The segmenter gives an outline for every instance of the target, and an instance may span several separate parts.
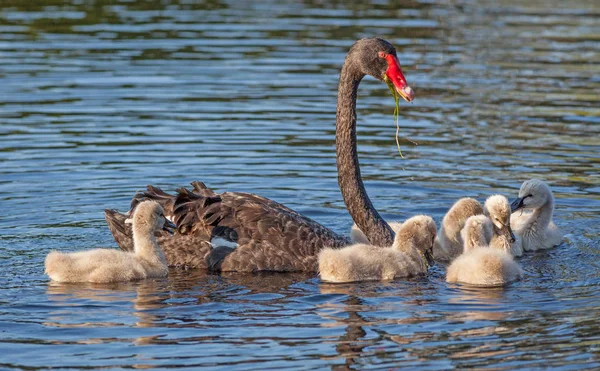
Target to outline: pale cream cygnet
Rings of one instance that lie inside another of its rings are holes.
[[[153,278],[166,277],[168,273],[167,261],[153,233],[166,227],[172,228],[176,227],[165,218],[162,207],[155,201],[146,201],[141,203],[135,208],[132,220],[134,251],[128,252],[111,249],[99,249],[70,253],[63,253],[54,251],[48,254],[45,261],[45,271],[52,280],[59,282],[92,282],[99,283],[118,282]]]
[[[509,282],[517,280],[521,278],[523,273],[520,267],[509,253],[505,251],[489,247],[489,242],[494,232],[491,220],[484,215],[477,215],[467,219],[465,226],[461,233],[464,244],[464,252],[451,263],[447,270],[446,279],[447,282],[461,283],[482,286],[502,286]]]
[[[521,256],[523,252],[520,242],[516,238],[511,227],[511,206],[507,198],[501,195],[494,195],[487,198],[484,205],[484,215],[488,217],[492,224],[493,232],[490,243],[490,247],[508,252],[514,256]]]
[[[382,247],[365,244],[355,244],[340,249],[328,248],[323,249],[319,255],[319,273],[322,280],[330,282],[349,282],[383,280],[391,280],[395,278],[426,274],[429,265],[433,264],[432,255],[432,247],[436,232],[436,227],[432,218],[424,215],[419,215],[406,220],[396,232],[394,242],[391,247]]]
[[[464,226],[467,219],[472,216],[483,214],[483,209],[479,201],[472,198],[461,198],[451,207],[442,220],[442,224],[435,240],[433,250],[435,260],[446,261],[450,261],[461,254],[463,250],[463,241],[460,233]]]
[[[563,234],[553,221],[554,201],[554,196],[549,186],[539,179],[531,179],[523,183],[519,192],[519,197],[513,201],[511,205],[512,209],[511,222],[514,231],[522,245],[522,249],[526,251],[531,251],[550,248],[561,243],[563,238]]]

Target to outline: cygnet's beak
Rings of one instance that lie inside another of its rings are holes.
[[[506,227],[505,225],[506,233],[507,231],[506,235],[508,239],[511,244],[515,242],[516,238],[514,234],[510,225],[507,225]]]
[[[177,227],[174,223],[169,220],[165,218],[165,222],[162,229],[166,231],[171,234],[174,234],[174,232],[177,228]]]
[[[425,251],[425,255],[424,253],[427,263],[428,267],[430,267],[434,265],[435,263],[432,251],[433,250],[429,249]]]
[[[514,234],[510,225],[511,224],[505,224],[501,223],[503,224],[499,228],[495,223],[494,225],[494,229],[496,234],[506,237],[507,241],[511,244],[515,242],[516,238]]]
[[[524,201],[525,197],[521,197],[516,199],[511,203],[511,213],[513,213],[524,207]]]

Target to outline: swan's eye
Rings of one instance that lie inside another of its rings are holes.
[[[379,51],[378,54],[379,57],[382,58],[386,58],[387,56],[387,54],[385,52],[381,51]]]

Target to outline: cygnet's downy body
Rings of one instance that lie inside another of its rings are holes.
[[[319,273],[323,281],[332,282],[352,282],[363,281],[392,280],[396,278],[414,276],[426,274],[429,265],[433,264],[432,255],[432,247],[436,232],[436,227],[432,217],[421,215],[406,220],[396,232],[395,240],[391,247],[382,247],[365,244],[355,244],[340,249],[326,248],[319,253]]]
[[[137,206],[133,215],[132,222],[134,245],[134,252],[127,252],[111,249],[98,249],[71,253],[51,252],[45,259],[45,271],[52,280],[59,282],[91,282],[100,283],[119,282],[152,278],[166,277],[168,273],[167,261],[162,250],[157,243],[154,232],[163,229],[175,227],[171,222],[165,219],[162,208],[156,201],[145,201]]]
[[[549,186],[540,180],[536,179],[531,179],[523,183],[520,189],[518,198],[513,201],[511,205],[512,209],[511,222],[516,235],[522,245],[522,249],[526,251],[532,251],[550,248],[561,243],[563,238],[563,234],[553,221],[554,201],[554,197]]]
[[[450,261],[461,254],[463,251],[463,241],[460,233],[464,226],[467,219],[472,216],[483,214],[483,209],[479,201],[472,198],[461,198],[451,207],[442,220],[442,224],[435,240],[433,250],[435,261]]]
[[[521,278],[523,273],[521,268],[507,251],[489,247],[489,243],[494,233],[494,228],[490,219],[484,215],[478,215],[469,218],[465,223],[465,227],[461,232],[462,238],[464,242],[464,252],[451,263],[447,270],[446,278],[447,282],[461,283],[482,286],[501,286]]]

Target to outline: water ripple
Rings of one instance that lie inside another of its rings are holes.
[[[15,2],[0,5],[0,198],[5,212],[0,220],[0,330],[1,369],[106,368],[349,369],[555,368],[564,370],[600,367],[598,316],[600,171],[600,81],[598,8],[590,1],[464,1],[449,3],[411,1],[344,4],[337,2],[161,2]],[[47,283],[42,261],[49,251],[115,246],[102,217],[104,207],[127,209],[131,195],[150,182],[170,191],[199,178],[217,190],[249,191],[273,198],[345,234],[351,224],[337,187],[334,148],[336,86],[341,62],[355,38],[380,35],[395,43],[406,76],[418,99],[400,110],[401,135],[417,142],[401,141],[406,160],[398,158],[394,137],[393,102],[384,86],[370,78],[361,83],[358,103],[361,168],[370,197],[385,218],[398,221],[418,213],[430,213],[438,222],[457,197],[470,196],[481,199],[498,192],[514,198],[522,180],[539,176],[552,185],[556,198],[556,221],[568,234],[558,248],[522,258],[526,279],[502,289],[485,290],[444,283],[445,268],[437,264],[427,278],[386,283],[324,284],[316,277],[299,274],[221,275],[172,269],[168,279],[112,285],[66,285]]]

